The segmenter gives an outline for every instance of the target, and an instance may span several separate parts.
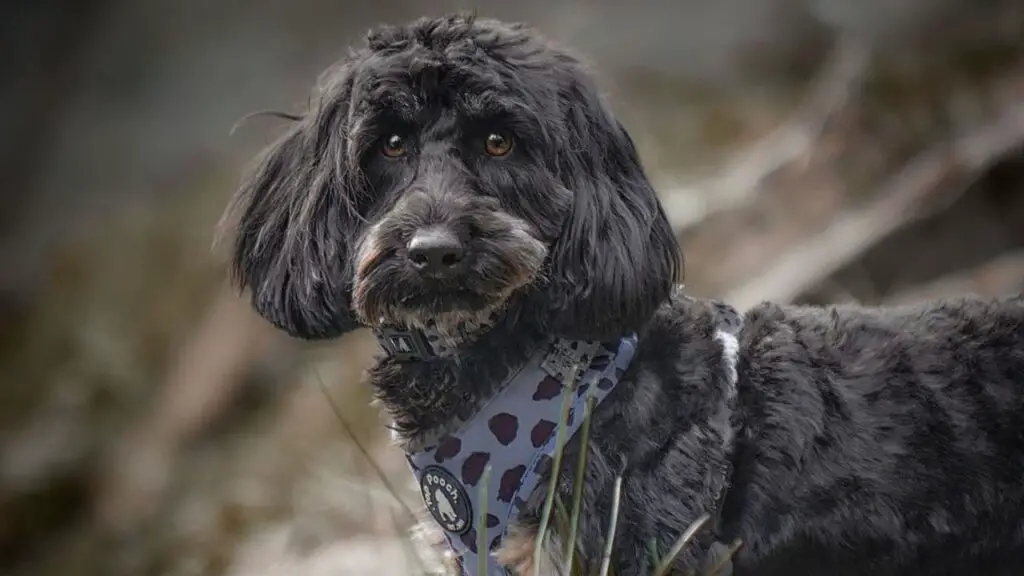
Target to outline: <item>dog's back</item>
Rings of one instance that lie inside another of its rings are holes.
[[[1024,297],[993,300],[968,298],[899,308],[871,309],[855,307],[813,308],[762,305],[749,313],[741,340],[739,392],[742,427],[736,455],[737,470],[725,512],[732,532],[746,542],[738,567],[762,576],[779,573],[800,574],[835,573],[835,566],[848,566],[851,574],[929,574],[1024,573],[1024,315]]]

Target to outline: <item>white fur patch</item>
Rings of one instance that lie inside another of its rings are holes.
[[[727,406],[731,404],[737,395],[739,344],[737,337],[729,332],[718,330],[713,337],[722,345],[722,361],[728,381],[726,385],[725,398],[726,405],[715,415],[713,424],[719,428],[726,448],[731,448],[735,433],[728,420],[730,413]]]
[[[729,378],[729,391],[730,397],[735,396],[738,377],[737,367],[739,356],[739,345],[737,337],[733,334],[728,332],[719,330],[715,333],[714,338],[723,346],[722,360],[725,365],[726,371]]]

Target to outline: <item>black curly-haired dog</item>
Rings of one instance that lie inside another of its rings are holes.
[[[580,62],[522,26],[456,15],[373,31],[366,45],[327,73],[309,109],[265,153],[229,209],[236,216],[233,270],[261,315],[292,335],[308,339],[331,338],[361,326],[402,328],[432,335],[428,357],[381,357],[370,378],[407,451],[434,444],[472,416],[552,337],[607,342],[635,332],[638,344],[632,362],[593,415],[576,557],[590,575],[601,561],[616,477],[623,479],[612,561],[614,575],[650,574],[654,552],[663,554],[703,512],[714,516],[712,530],[681,552],[674,566],[678,574],[702,570],[715,542],[743,542],[733,562],[734,574],[855,575],[1024,574],[1024,299],[966,299],[890,309],[761,305],[743,315],[738,340],[722,337],[722,304],[688,298],[675,290],[681,259],[679,247],[625,129],[610,114]],[[525,501],[497,556],[515,571],[529,574],[546,485],[541,483]],[[566,536],[552,523],[542,573],[555,574]],[[575,441],[562,464],[557,488],[567,502],[573,485]],[[447,501],[439,513],[449,520],[459,512]]]

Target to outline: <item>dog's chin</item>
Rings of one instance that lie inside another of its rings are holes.
[[[416,316],[429,317],[450,314],[473,314],[495,309],[501,306],[505,302],[505,297],[484,294],[462,287],[453,287],[449,289],[428,289],[409,294],[401,298],[395,307],[403,316]]]
[[[453,288],[449,290],[428,290],[402,298],[393,308],[392,322],[423,329],[437,329],[443,332],[452,328],[471,329],[479,327],[487,323],[505,307],[509,296],[502,294],[483,294],[464,288]]]
[[[499,283],[489,282],[483,287],[467,274],[441,282],[420,278],[408,273],[387,274],[381,269],[376,273],[356,280],[353,306],[361,321],[369,326],[398,325],[453,334],[473,332],[491,325],[517,293],[536,280],[537,271]]]

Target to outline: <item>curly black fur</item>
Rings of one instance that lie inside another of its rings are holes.
[[[1019,574],[1024,567],[1024,299],[962,300],[895,309],[758,307],[745,316],[735,382],[716,334],[712,304],[672,294],[682,262],[678,246],[628,135],[605,107],[580,62],[524,27],[457,15],[376,30],[363,47],[327,73],[311,108],[265,153],[229,209],[236,219],[233,269],[240,285],[251,288],[254,308],[276,325],[299,338],[327,338],[379,321],[440,324],[459,335],[456,354],[409,364],[381,358],[370,375],[403,441],[412,446],[427,442],[467,417],[548,335],[601,340],[637,331],[640,346],[629,372],[595,414],[580,529],[583,562],[592,568],[599,562],[615,477],[624,476],[621,513],[614,554],[616,575],[649,574],[651,542],[661,554],[704,511],[717,513],[716,538],[745,542],[734,566],[737,574]],[[424,227],[443,227],[466,245],[466,259],[452,276],[429,278],[410,269],[406,243]],[[484,138],[497,132],[515,137],[511,152],[498,158],[482,153]],[[703,539],[679,556],[679,570],[702,566],[711,540]],[[538,489],[520,525],[535,527],[544,493]],[[392,158],[381,151],[393,134],[403,138],[404,152]],[[567,498],[573,480],[570,465],[561,473],[560,488]]]
[[[309,338],[333,337],[358,326],[357,316],[372,322],[384,306],[370,289],[389,289],[392,303],[414,295],[428,311],[446,311],[456,306],[487,307],[510,289],[519,289],[516,300],[533,300],[523,310],[533,323],[566,335],[614,335],[641,327],[667,295],[678,274],[680,253],[628,135],[601,102],[592,81],[577,60],[551,47],[526,28],[457,16],[371,32],[367,46],[327,73],[312,109],[269,149],[235,198],[231,211],[238,221],[233,268],[241,285],[252,287],[256,309],[276,325],[294,335]],[[448,282],[423,283],[402,266],[402,241],[423,224],[449,225],[471,242],[471,259],[465,274]],[[496,130],[514,133],[515,146],[508,156],[494,159],[483,154],[483,139]],[[546,260],[543,275],[515,253],[533,239],[543,244]],[[379,147],[393,134],[407,138],[410,152],[401,159],[385,158]],[[355,253],[367,242],[380,242],[362,255],[385,267],[379,281],[355,262]],[[364,308],[353,310],[353,291],[365,295]],[[361,271],[369,274],[364,292],[355,280]],[[456,298],[448,296],[455,283],[462,287]],[[531,238],[515,233],[519,225]]]

